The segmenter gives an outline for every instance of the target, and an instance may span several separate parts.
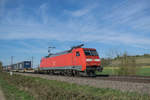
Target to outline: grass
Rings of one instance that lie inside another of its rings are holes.
[[[150,68],[140,68],[138,72],[137,71],[137,75],[144,76],[150,76]]]
[[[17,75],[9,76],[9,75],[5,73],[1,73],[0,76],[4,78],[6,81],[10,83],[14,86],[16,86],[22,90],[23,90],[33,95],[36,100],[82,100],[80,99],[85,100],[149,100],[150,98],[150,96],[147,95],[130,92],[123,92],[116,90],[103,88],[99,88],[91,87],[86,85],[82,86],[83,85],[72,84],[64,82],[58,82],[60,81],[41,79],[43,78],[25,76]],[[31,100],[26,97],[26,99],[19,99],[22,100]],[[9,86],[8,83],[7,86]],[[11,89],[8,90],[11,91]],[[21,93],[20,95],[22,95]],[[10,93],[9,94],[10,96]]]
[[[101,72],[97,72],[97,74],[103,74],[116,75],[117,74],[117,70],[119,69],[114,68],[112,68],[108,67],[110,68],[104,67],[103,71]]]
[[[19,89],[15,86],[10,84],[1,77],[0,78],[0,86],[1,86],[7,100],[33,100],[33,98],[34,97],[30,96],[30,94],[24,91]]]
[[[104,68],[103,72],[99,72],[96,74],[106,74],[113,75],[117,75],[117,72],[119,67],[104,67]],[[150,76],[150,66],[142,66],[144,67],[139,67],[136,75],[143,76]]]

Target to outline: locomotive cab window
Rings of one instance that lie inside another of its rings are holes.
[[[76,56],[80,56],[80,54],[77,50],[76,55]]]
[[[85,55],[88,56],[98,56],[98,54],[96,50],[90,50],[86,49],[88,50],[84,50]]]

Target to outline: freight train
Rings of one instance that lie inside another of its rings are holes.
[[[103,67],[101,65],[101,61],[99,56],[95,48],[82,48],[83,44],[76,46],[73,47],[69,50],[62,52],[54,54],[48,54],[48,56],[43,57],[40,62],[40,66],[38,68],[32,69],[31,66],[31,61],[24,61],[14,64],[6,66],[3,67],[4,70],[9,71],[27,72],[31,72],[40,73],[57,74],[65,75],[70,76],[93,76],[97,75],[95,73],[96,71],[100,71],[100,73],[103,69]]]
[[[96,50],[97,49],[91,48],[82,48],[83,44],[80,44],[82,45],[72,47],[71,49],[66,51],[54,54],[49,54],[49,55],[42,58],[40,64],[39,71],[44,71],[48,73],[53,74],[57,73],[59,74],[75,76],[75,75],[86,76],[91,76],[95,75],[96,70],[97,71],[101,71],[100,72],[104,69],[103,68],[101,65],[101,61],[99,56]]]

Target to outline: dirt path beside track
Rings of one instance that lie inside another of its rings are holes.
[[[0,86],[0,100],[7,100],[5,98],[2,90]]]

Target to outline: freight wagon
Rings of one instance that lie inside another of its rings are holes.
[[[3,66],[3,70],[10,71],[19,71],[17,72],[22,71],[24,72],[24,71],[32,69],[31,66],[31,61],[21,61],[23,62],[19,62],[14,64]]]

